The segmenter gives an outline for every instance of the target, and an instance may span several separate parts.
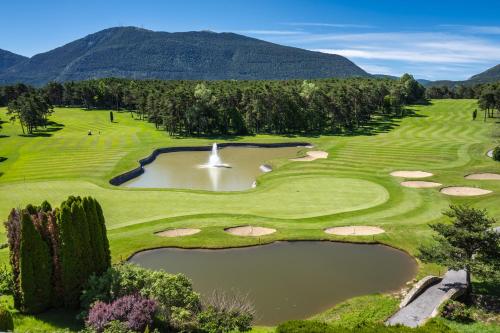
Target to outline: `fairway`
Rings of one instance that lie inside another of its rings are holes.
[[[56,108],[50,120],[56,123],[43,136],[22,137],[20,125],[4,122],[0,140],[0,157],[8,158],[0,164],[0,214],[5,218],[11,208],[48,200],[56,206],[68,195],[92,195],[102,203],[106,217],[113,260],[122,259],[141,249],[160,246],[215,247],[248,245],[282,239],[321,239],[381,242],[401,248],[414,255],[417,246],[431,235],[427,223],[441,219],[441,212],[451,203],[469,203],[475,207],[486,208],[493,217],[500,218],[500,181],[465,179],[466,175],[474,173],[500,173],[500,164],[487,157],[486,152],[498,143],[500,130],[495,122],[471,121],[471,111],[477,107],[475,100],[434,100],[430,105],[410,107],[410,116],[394,120],[381,120],[357,135],[308,137],[263,135],[231,138],[233,142],[268,142],[305,141],[315,145],[314,150],[328,151],[328,158],[308,162],[284,160],[270,161],[275,170],[260,177],[256,189],[234,193],[164,189],[131,189],[114,187],[108,183],[110,178],[136,167],[139,159],[150,154],[153,149],[167,146],[208,145],[216,142],[225,142],[227,138],[172,138],[149,123],[134,119],[126,112],[115,112],[115,123],[109,122],[109,111],[88,111],[71,108]],[[391,171],[418,170],[434,174],[424,180],[442,184],[435,188],[418,188],[404,187],[400,183],[407,179],[390,176]],[[367,236],[343,236],[327,234],[322,230],[332,227],[352,225],[381,227],[386,233]],[[223,232],[226,227],[248,225],[276,228],[276,233],[261,237],[237,237]],[[446,186],[471,186],[491,190],[490,194],[469,198],[446,196],[438,191]],[[181,238],[160,237],[153,233],[173,228],[199,228],[202,232]],[[434,268],[420,265],[420,275]],[[0,110],[0,119],[7,120],[5,108]],[[8,249],[0,250],[3,261],[7,258]],[[90,129],[94,135],[86,135]]]

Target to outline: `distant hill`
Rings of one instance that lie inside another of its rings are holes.
[[[7,69],[28,59],[28,58],[8,51],[0,49],[0,73],[1,73]]]
[[[316,78],[366,76],[370,75],[345,57],[284,46],[232,33],[215,33],[210,31],[169,33],[152,31],[133,27],[118,27],[100,31],[45,53],[38,54],[27,60],[17,64],[0,74],[0,83],[22,82],[37,85],[53,81],[81,80],[106,77],[116,77],[142,79],[201,79],[208,80],[231,79],[309,79]]]
[[[486,83],[500,81],[500,64],[499,64],[481,73],[477,74],[473,76],[467,80],[461,81],[442,80],[436,81],[429,81],[425,83],[420,82],[425,86],[447,86],[451,87],[459,85],[473,85],[482,83]]]
[[[499,64],[483,72],[473,76],[468,80],[469,82],[480,83],[485,83],[489,82],[500,81],[500,64]]]

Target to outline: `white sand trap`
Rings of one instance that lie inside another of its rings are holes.
[[[488,157],[493,158],[493,150],[489,150],[487,153],[487,155]]]
[[[328,153],[324,151],[309,151],[305,153],[308,156],[297,158],[291,159],[291,161],[313,161],[317,159],[325,159],[328,157]]]
[[[337,235],[350,236],[360,236],[380,234],[385,232],[384,230],[378,227],[370,226],[347,226],[343,227],[334,227],[325,229],[325,233]]]
[[[272,234],[276,232],[276,229],[262,227],[246,226],[241,226],[237,227],[234,227],[225,229],[225,231],[233,235],[242,236],[262,236]]]
[[[500,180],[500,174],[492,173],[475,173],[477,174],[472,174],[468,175],[465,177],[466,179],[475,180]]]
[[[156,233],[156,235],[163,237],[178,237],[187,236],[199,233],[201,231],[200,229],[184,228],[181,228],[177,229],[173,229],[160,232]]]
[[[405,178],[424,178],[432,176],[433,174],[428,172],[418,171],[395,171],[389,174],[392,175],[390,176]]]
[[[479,188],[469,187],[448,187],[441,189],[441,193],[448,195],[455,196],[478,196],[488,194],[492,192],[492,191]]]
[[[401,185],[406,187],[415,188],[431,188],[438,187],[442,185],[441,183],[424,181],[403,181],[405,182],[401,182]]]

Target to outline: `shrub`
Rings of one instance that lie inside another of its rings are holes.
[[[138,295],[130,295],[119,298],[111,304],[107,304],[102,302],[96,302],[89,311],[89,315],[86,321],[86,325],[94,329],[98,332],[103,332],[108,325],[114,321],[118,321],[124,323],[127,329],[137,332],[143,332],[146,327],[152,324],[155,311],[156,311],[157,306],[156,302]]]
[[[13,331],[14,329],[14,325],[12,315],[9,311],[5,309],[0,307],[0,331],[4,332],[7,331]]]
[[[500,161],[500,146],[497,146],[493,151],[493,159],[497,161]]]
[[[13,293],[13,275],[11,270],[7,265],[6,267],[5,265],[0,267],[0,295],[12,295]]]
[[[199,328],[207,332],[214,333],[221,333],[232,332],[236,330],[242,332],[248,331],[251,329],[251,325],[255,312],[253,307],[246,297],[238,294],[234,294],[230,295],[222,292],[214,291],[214,293],[204,301],[203,307],[203,311],[198,314]]]
[[[171,324],[171,317],[174,312],[178,315],[175,323],[179,325],[183,324],[177,321],[181,318],[186,318],[191,317],[185,312],[179,315],[179,309],[183,309],[193,315],[199,311],[200,307],[200,300],[199,295],[193,291],[191,283],[187,277],[181,274],[169,274],[163,271],[153,271],[131,264],[120,264],[112,267],[100,276],[92,276],[88,281],[83,291],[81,298],[81,306],[83,311],[80,316],[84,318],[86,315],[85,311],[89,309],[94,302],[99,301],[109,303],[123,296],[133,294],[139,294],[144,297],[155,300],[159,306],[158,315],[162,321],[169,325]]]
[[[446,302],[443,306],[441,313],[443,317],[450,320],[464,323],[473,321],[472,315],[472,311],[467,306],[462,303],[455,301],[451,300]]]

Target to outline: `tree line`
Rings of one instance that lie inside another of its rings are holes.
[[[377,113],[401,115],[404,105],[418,102],[424,98],[425,88],[406,73],[398,80],[357,78],[338,80],[340,79],[269,81],[170,81],[148,80],[143,81],[113,78],[63,83],[52,82],[39,89],[20,84],[0,88],[0,103],[8,106],[9,113],[21,121],[32,130],[43,121],[43,117],[32,116],[36,121],[24,116],[23,108],[36,94],[50,105],[122,110],[127,110],[165,130],[174,135],[211,135],[269,133],[283,134],[287,133],[314,132],[320,133],[352,130],[364,125]],[[51,108],[37,107],[39,116],[50,114]]]

